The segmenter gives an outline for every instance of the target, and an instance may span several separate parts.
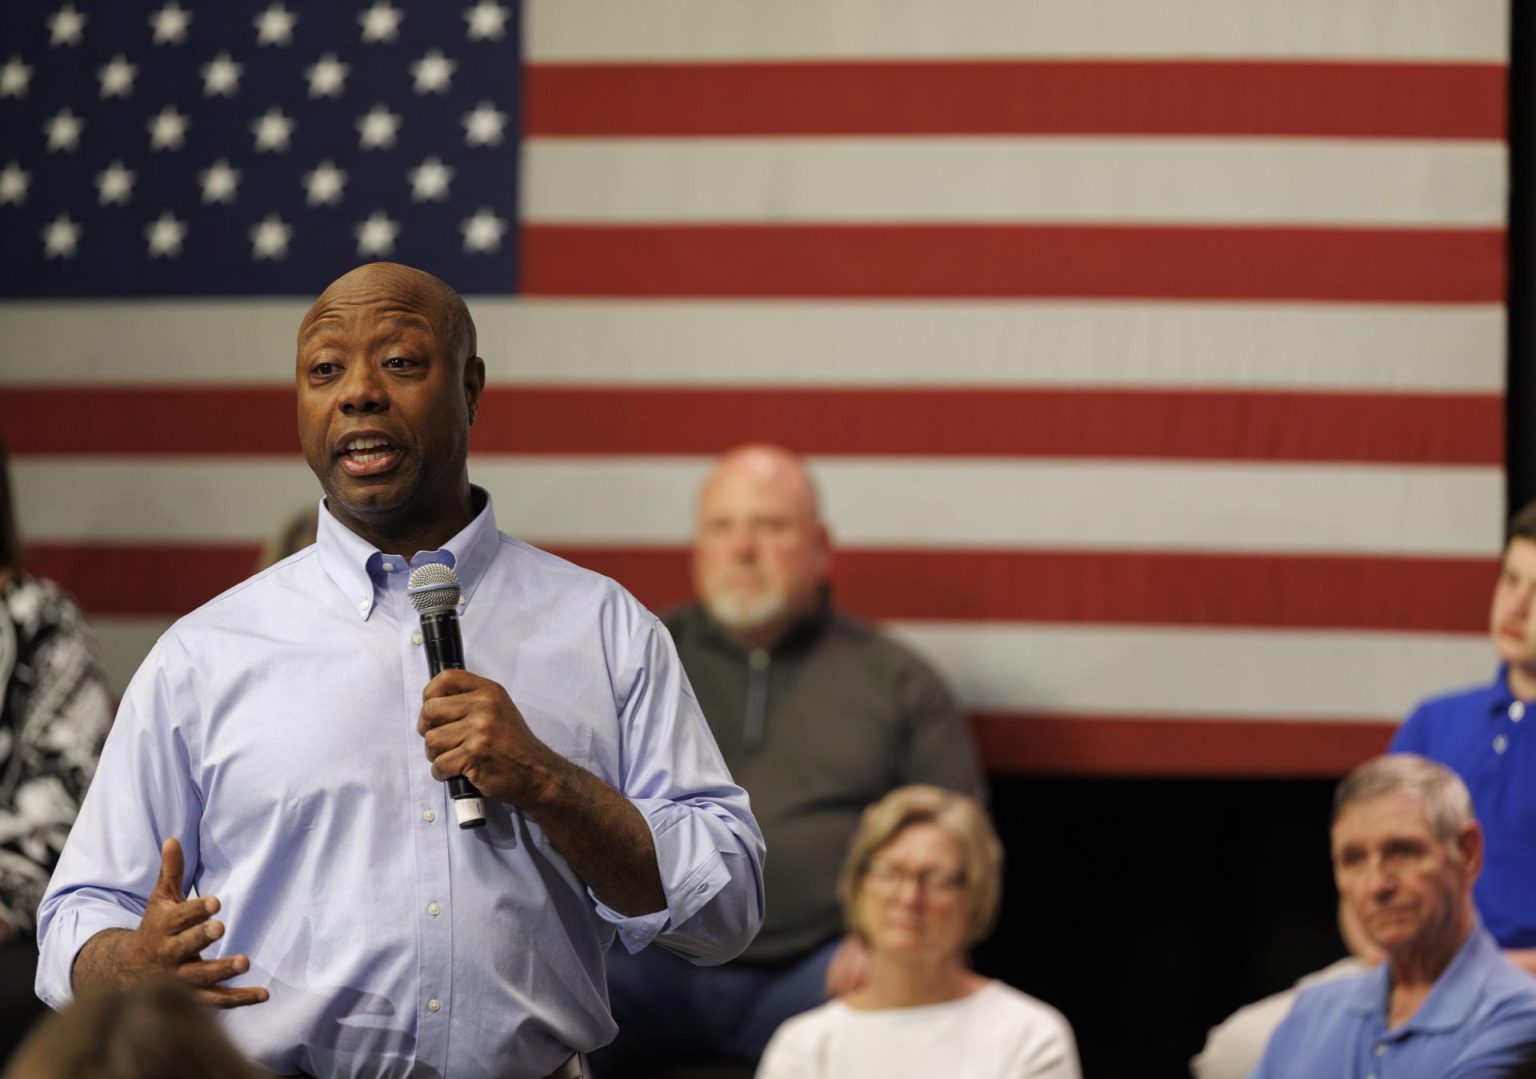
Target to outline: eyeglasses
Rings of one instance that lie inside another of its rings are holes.
[[[870,864],[866,872],[866,879],[882,891],[894,893],[907,883],[915,884],[920,893],[927,895],[952,895],[962,890],[966,883],[963,873],[948,874],[932,869],[916,871],[888,863],[875,862]]]

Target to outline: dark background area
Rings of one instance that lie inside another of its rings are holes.
[[[992,808],[1007,854],[1002,922],[974,956],[976,967],[1052,1004],[1066,1015],[1075,1029],[1085,1076],[1095,1079],[1128,1077],[1189,1077],[1188,1060],[1203,1044],[1206,1030],[1239,1006],[1274,992],[1345,954],[1334,925],[1335,903],[1326,836],[1333,780],[1182,780],[992,777]]]

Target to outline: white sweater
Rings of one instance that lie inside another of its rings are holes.
[[[853,1009],[836,1000],[786,1021],[772,1037],[757,1073],[757,1079],[927,1079],[931,1077],[987,1079],[1081,1079],[1073,1032],[1064,1017],[1051,1006],[994,980],[972,995],[940,1004],[870,1011]]]

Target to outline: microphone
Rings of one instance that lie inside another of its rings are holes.
[[[408,581],[408,596],[420,617],[421,631],[432,677],[447,669],[464,670],[462,635],[457,610],[461,595],[459,579],[452,568],[437,562],[413,568]],[[483,796],[464,776],[453,776],[446,781],[452,798],[456,817],[461,830],[485,825]]]

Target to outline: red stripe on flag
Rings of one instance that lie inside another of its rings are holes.
[[[1026,61],[731,63],[537,63],[525,71],[525,130],[530,137],[1004,134],[1251,135],[1504,139],[1506,127],[1507,68],[1500,64],[1213,61]]]
[[[1494,394],[1467,395],[1060,389],[710,389],[498,387],[488,390],[472,445],[476,452],[498,454],[711,454],[756,439],[789,445],[814,454],[1114,458],[1392,463],[1497,466],[1503,462],[1504,401]],[[297,452],[293,391],[287,388],[17,387],[0,397],[0,422],[14,454],[284,455]]]
[[[822,297],[1131,298],[1453,303],[1495,303],[1504,300],[1504,232],[1500,229],[1417,229],[1158,227],[1053,225],[979,226],[562,225],[530,224],[521,231],[521,290],[530,295],[581,297]]]
[[[1369,557],[1200,554],[1131,551],[939,550],[846,549],[838,552],[834,580],[841,604],[879,620],[1068,623],[1425,632],[1476,634],[1486,632],[1486,612],[1496,560]],[[31,566],[69,589],[89,613],[100,615],[182,615],[254,571],[258,548],[252,544],[139,546],[98,543],[32,545]],[[620,581],[650,608],[661,611],[690,599],[687,551],[675,548],[556,547],[557,554]]]
[[[1277,777],[1338,777],[1387,748],[1394,729],[1393,722],[1223,719],[984,713],[970,717],[988,771],[998,774],[1122,775],[1177,777],[1229,777],[1241,775]]]

